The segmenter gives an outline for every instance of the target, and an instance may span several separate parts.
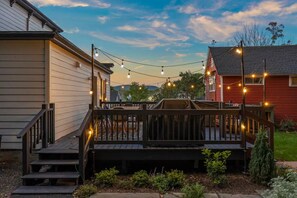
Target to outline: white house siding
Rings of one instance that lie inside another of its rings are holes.
[[[89,92],[91,88],[91,65],[85,61],[57,45],[51,42],[50,45],[50,90],[49,94],[51,103],[55,103],[56,109],[56,139],[66,135],[78,129],[82,122],[88,110],[91,99]],[[104,79],[109,79],[109,75],[103,72],[99,71],[99,69],[95,69],[94,74],[98,76],[98,72],[99,72]],[[99,87],[97,92],[100,93]],[[109,92],[109,86],[108,88],[108,94]],[[77,65],[80,64],[80,67]],[[109,99],[109,93],[108,96]]]
[[[45,41],[5,40],[0,40],[0,132],[5,133],[16,134],[40,111],[42,103],[45,103],[45,50]],[[21,148],[20,140],[13,136],[2,136],[2,143],[1,147],[11,149]]]
[[[23,8],[18,4],[14,3],[12,7],[10,5],[10,1],[8,0],[0,0],[0,31],[26,31],[27,29],[27,25],[28,11]],[[42,22],[34,16],[31,16],[30,19],[29,26],[29,30],[32,31],[53,31],[49,27],[45,25],[46,26],[42,27]]]

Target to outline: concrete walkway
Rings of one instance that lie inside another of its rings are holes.
[[[277,165],[289,168],[296,170],[297,170],[297,161],[279,161],[275,163],[277,164]]]
[[[91,196],[91,198],[160,198],[161,196],[157,193],[98,193],[96,194]],[[234,194],[236,195],[220,193],[219,194],[213,193],[206,193],[204,197],[207,198],[261,198],[261,196],[259,195],[250,195]],[[182,193],[172,193],[168,194],[166,194],[162,197],[167,198],[182,198]]]

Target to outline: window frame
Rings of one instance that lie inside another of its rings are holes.
[[[297,84],[292,84],[292,78],[297,78],[297,75],[292,75],[290,76],[289,77],[289,87],[297,87]]]
[[[208,86],[209,92],[215,92],[216,90],[216,79],[215,75],[212,75],[208,77]],[[210,82],[211,81],[214,83],[210,84]]]
[[[245,77],[245,84],[248,85],[264,85],[264,79],[261,75],[261,77],[253,77],[255,78],[251,77]],[[261,82],[262,83],[256,83],[255,84],[254,79],[258,79],[256,78],[262,79]],[[251,79],[254,81],[252,83],[248,83],[247,80],[247,79]]]

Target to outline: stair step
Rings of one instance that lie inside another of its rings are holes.
[[[36,153],[41,154],[78,154],[78,150],[76,149],[43,149],[41,150],[36,152]]]
[[[79,163],[79,161],[77,160],[36,160],[38,161],[34,161],[30,164],[33,165],[78,165]]]
[[[80,176],[78,172],[36,172],[26,175],[22,176],[22,179],[78,179]]]
[[[41,194],[72,194],[75,190],[78,187],[76,186],[21,186],[15,190],[15,191],[11,193],[14,195],[20,194],[18,195],[32,194],[36,195]]]

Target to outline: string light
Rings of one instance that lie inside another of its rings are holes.
[[[194,85],[191,85],[192,90],[194,87]]]
[[[264,77],[267,77],[268,75],[268,73],[266,72],[264,72]]]
[[[219,88],[221,88],[221,85],[218,85]]]
[[[167,84],[170,88],[171,84],[170,77],[168,77],[168,82]]]
[[[232,88],[229,86],[227,86],[227,90],[230,90]]]
[[[130,72],[130,70],[128,70],[128,73],[127,78],[130,78],[131,77]]]
[[[121,68],[124,68],[124,59],[122,59]]]
[[[205,69],[204,62],[205,61],[202,61],[202,65],[203,71]]]
[[[211,72],[209,71],[207,71],[207,75],[210,76]]]
[[[246,93],[247,92],[247,88],[245,86],[243,89],[243,93]]]
[[[98,51],[97,50],[96,48],[95,52],[95,56],[98,57],[99,55]]]
[[[245,128],[245,126],[242,122],[241,127],[241,129],[244,130]]]
[[[176,87],[176,84],[173,83],[173,87]]]
[[[241,49],[237,48],[236,51],[236,53],[241,54],[242,53]]]
[[[140,90],[143,88],[140,86],[139,89]]]
[[[162,65],[161,75],[164,75],[164,72],[163,67]]]
[[[242,86],[240,82],[238,85],[240,88]]]
[[[270,103],[266,102],[265,101],[264,106],[269,106],[269,104]]]
[[[93,93],[92,89],[91,91],[90,89],[89,94],[92,95]]]
[[[123,84],[121,87],[123,90],[125,88]]]
[[[255,78],[255,74],[252,74],[252,78]]]

